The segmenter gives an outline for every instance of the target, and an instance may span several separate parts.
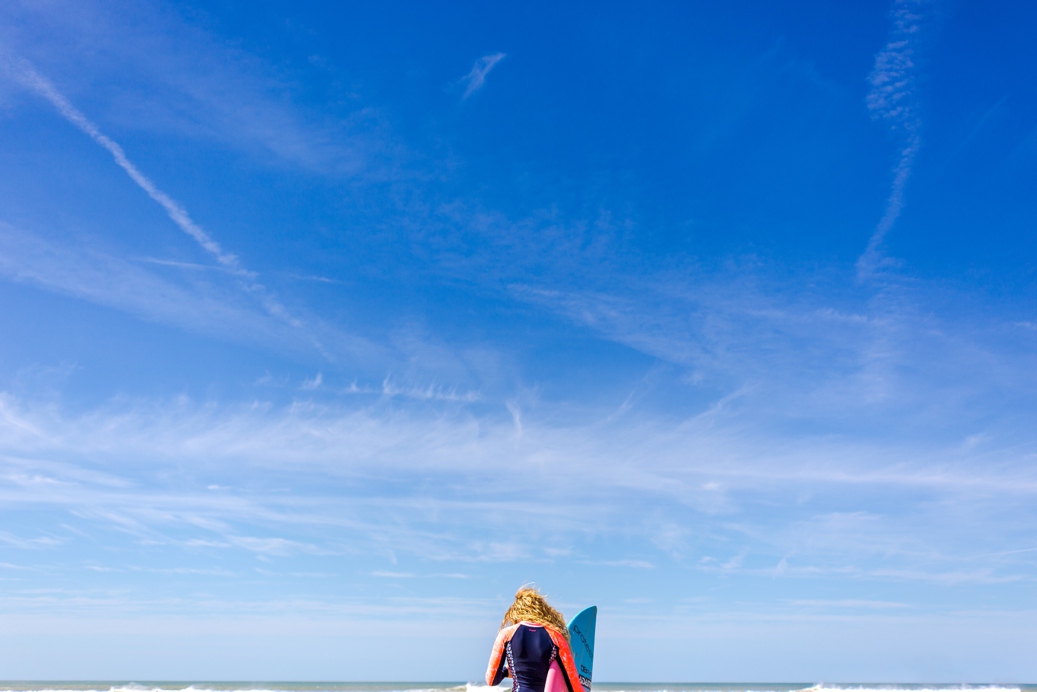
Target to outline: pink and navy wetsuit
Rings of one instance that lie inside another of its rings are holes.
[[[518,624],[502,629],[496,638],[486,675],[487,685],[497,685],[507,676],[511,676],[513,692],[585,692],[581,687],[570,645],[563,635],[552,628],[538,624],[524,621]]]

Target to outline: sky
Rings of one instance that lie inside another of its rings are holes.
[[[162,2],[7,0],[0,12],[0,679],[479,680],[502,613],[519,585],[534,581],[566,615],[598,605],[596,681],[1037,681],[1037,88],[1036,4],[1010,1],[541,3]]]

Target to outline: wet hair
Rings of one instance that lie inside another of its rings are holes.
[[[524,585],[516,593],[514,602],[505,613],[500,629],[525,621],[546,626],[556,630],[568,640],[570,639],[570,634],[562,614],[551,606],[535,587],[531,585]]]

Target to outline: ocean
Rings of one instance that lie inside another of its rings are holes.
[[[0,692],[509,692],[509,686],[491,687],[479,684],[456,682],[190,682],[55,681],[0,681]],[[594,683],[593,692],[962,692],[1037,692],[1037,684],[973,684],[819,683],[668,683]]]

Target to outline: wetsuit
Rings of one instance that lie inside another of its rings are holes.
[[[497,685],[507,676],[511,676],[513,692],[585,692],[581,686],[570,645],[563,635],[552,628],[538,624],[525,621],[500,630],[494,645],[486,675],[487,685]]]

